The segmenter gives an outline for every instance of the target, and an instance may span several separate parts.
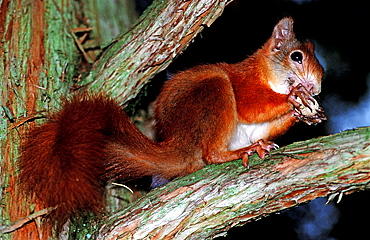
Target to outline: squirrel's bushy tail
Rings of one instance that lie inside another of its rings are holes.
[[[56,207],[49,216],[50,222],[58,227],[62,226],[66,220],[73,216],[77,216],[87,212],[100,213],[104,208],[104,187],[107,180],[119,178],[123,180],[132,180],[147,176],[168,179],[193,172],[193,168],[188,168],[187,162],[178,161],[178,153],[168,148],[166,143],[162,144],[156,143],[143,135],[133,124],[117,102],[104,95],[95,95],[81,94],[75,96],[70,100],[65,101],[60,111],[51,115],[47,121],[31,131],[24,142],[19,163],[20,172],[19,179],[22,192],[34,197],[38,209]]]
[[[84,94],[76,97],[69,101],[65,101],[61,110],[50,117],[48,121],[32,130],[24,142],[19,163],[20,171],[19,179],[22,191],[35,197],[35,202],[39,204],[38,208],[57,207],[50,215],[53,224],[57,223],[59,227],[71,216],[85,212],[100,212],[103,208],[103,200],[104,182],[103,184],[105,146],[115,130],[114,118],[124,113],[118,103],[103,96],[91,98]]]

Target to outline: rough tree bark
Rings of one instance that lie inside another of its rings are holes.
[[[71,35],[71,28],[79,26],[74,14],[80,9],[77,1],[71,4],[58,0],[37,0],[33,1],[27,0],[21,0],[15,1],[3,0],[0,7],[0,78],[2,82],[1,93],[1,126],[0,130],[1,142],[1,168],[0,173],[2,206],[1,207],[1,225],[6,225],[28,215],[34,210],[34,206],[24,198],[19,198],[17,179],[17,159],[19,152],[19,146],[21,139],[29,129],[35,125],[35,120],[43,117],[46,112],[58,106],[59,98],[67,93],[72,83],[72,79],[77,71],[81,58]],[[23,228],[12,235],[13,239],[37,239],[37,231],[31,231],[32,227]],[[8,234],[3,238],[11,238]]]
[[[82,80],[81,85],[87,84],[89,88],[95,91],[103,91],[122,102],[132,99],[139,91],[144,84],[154,75],[168,66],[176,56],[184,50],[189,45],[191,41],[203,28],[211,25],[217,17],[221,15],[225,6],[232,1],[222,0],[203,0],[199,1],[157,1],[146,10],[146,14],[141,17],[131,29],[120,36],[106,49],[100,59],[94,65],[88,76]]]
[[[348,194],[370,188],[370,127],[339,133],[338,134],[295,143],[272,152],[267,158],[262,161],[255,156],[251,161],[250,169],[245,169],[239,161],[218,165],[211,165],[195,173],[154,190],[124,210],[105,220],[98,233],[97,239],[210,239],[224,234],[232,227],[242,225],[250,221],[257,220],[269,214],[307,202],[319,197],[328,196],[328,201],[335,200],[340,201],[344,194]]]

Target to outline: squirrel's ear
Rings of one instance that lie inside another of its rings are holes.
[[[271,37],[269,41],[269,46],[271,51],[279,51],[281,47],[287,43],[292,41],[295,37],[295,35],[293,31],[293,24],[294,22],[292,18],[283,18],[283,19],[279,21],[277,25],[275,26]]]

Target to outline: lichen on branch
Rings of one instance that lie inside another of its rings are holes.
[[[222,0],[214,0],[168,1],[156,1],[148,8],[131,29],[118,37],[109,45],[100,58],[94,65],[88,76],[82,80],[79,84],[83,85],[88,84],[90,89],[94,91],[103,91],[122,102],[125,102],[135,97],[145,83],[149,81],[154,75],[163,70],[173,61],[173,59],[187,47],[199,32],[206,26],[210,26],[217,17],[221,15],[226,5],[232,1]]]
[[[257,156],[251,157],[251,169],[245,169],[239,161],[216,165],[210,165],[195,173],[156,189],[127,208],[105,221],[100,230],[98,237],[106,239],[115,239],[119,236],[123,239],[141,239],[150,236],[154,239],[211,239],[216,236],[224,233],[232,227],[256,220],[269,214],[307,202],[319,197],[328,196],[330,200],[343,195],[370,188],[370,127],[368,127],[292,144],[272,152],[264,161],[260,161]]]

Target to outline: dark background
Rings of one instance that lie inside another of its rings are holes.
[[[294,29],[298,37],[309,38],[315,42],[318,58],[326,71],[320,96],[320,101],[325,110],[329,120],[315,127],[298,124],[276,142],[281,146],[297,141],[330,134],[357,127],[370,125],[370,94],[368,90],[370,67],[370,24],[369,3],[365,1],[335,1],[331,0],[303,1],[258,1],[234,0],[225,10],[223,14],[210,28],[206,28],[195,40],[182,55],[177,58],[166,71],[158,75],[152,83],[153,88],[152,92],[156,92],[157,83],[180,70],[188,68],[198,64],[222,62],[232,63],[241,61],[262,45],[271,35],[274,26],[282,17],[291,16],[295,21]],[[340,204],[332,203],[325,205],[326,199],[318,199],[310,203],[263,219],[229,231],[227,239],[257,239],[261,240],[278,238],[289,239],[313,239],[317,240],[336,239],[369,239],[368,233],[370,210],[368,205],[370,198],[370,191],[365,191],[344,196]],[[137,1],[138,5],[142,9],[151,1]]]

